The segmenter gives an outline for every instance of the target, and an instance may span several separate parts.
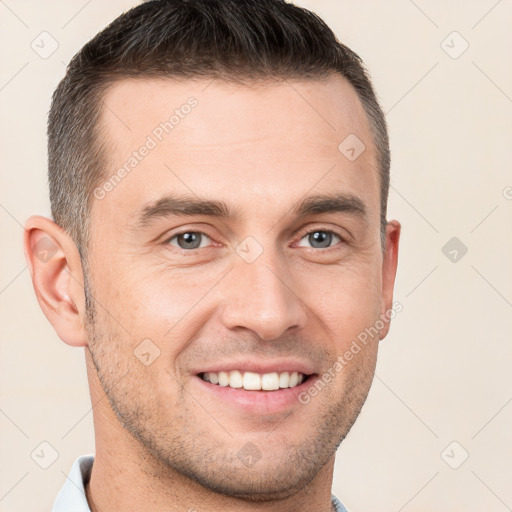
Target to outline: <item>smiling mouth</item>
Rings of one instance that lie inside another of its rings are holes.
[[[209,372],[200,373],[199,377],[203,380],[212,384],[221,386],[249,390],[273,391],[281,389],[292,388],[298,386],[312,376],[308,375],[296,371],[292,372],[274,372],[263,374],[253,372],[233,370],[231,371]]]

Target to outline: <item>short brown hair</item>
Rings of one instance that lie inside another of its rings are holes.
[[[53,220],[68,232],[77,246],[83,261],[87,252],[90,229],[90,208],[94,189],[106,175],[106,153],[99,130],[105,90],[118,80],[131,77],[216,78],[242,83],[278,79],[322,78],[338,72],[349,81],[356,91],[366,111],[377,151],[378,164],[380,169],[381,213],[381,241],[384,248],[390,162],[389,145],[386,121],[375,94],[368,74],[359,56],[337,40],[331,29],[314,13],[281,0],[152,0],[137,6],[117,18],[84,46],[69,63],[66,74],[54,92],[48,123],[48,167],[51,208]]]

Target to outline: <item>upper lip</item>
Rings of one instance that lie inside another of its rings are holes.
[[[260,374],[264,374],[276,372],[298,372],[307,375],[312,375],[314,371],[310,363],[302,361],[290,359],[275,359],[271,361],[260,361],[252,359],[250,360],[245,359],[243,360],[237,360],[221,361],[214,363],[210,363],[194,371],[195,375],[205,372],[216,372],[238,370],[242,372],[252,372]]]

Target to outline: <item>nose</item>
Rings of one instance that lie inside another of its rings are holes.
[[[261,255],[256,261],[250,263],[240,260],[235,263],[235,268],[229,273],[228,282],[223,283],[224,288],[222,292],[223,302],[221,317],[224,326],[228,329],[249,329],[265,340],[277,339],[290,329],[303,327],[306,320],[306,308],[303,297],[300,297],[300,290],[295,290],[292,273],[285,269],[284,262]]]

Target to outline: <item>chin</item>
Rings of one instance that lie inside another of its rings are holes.
[[[287,465],[284,473],[282,467],[275,467],[245,468],[241,469],[237,467],[226,471],[225,465],[222,469],[212,468],[207,474],[203,471],[199,474],[195,473],[189,476],[202,486],[216,493],[250,502],[260,502],[282,500],[295,495],[310,483],[317,472],[317,468],[301,468],[298,472],[296,466]],[[223,475],[218,474],[222,471]]]
[[[184,457],[185,452],[181,451],[181,457],[174,453],[160,459],[166,466],[215,493],[250,502],[259,502],[283,500],[300,492],[314,479],[318,472],[333,456],[337,443],[321,442],[320,439],[306,441],[302,445],[286,446],[284,442],[280,443],[281,451],[278,446],[263,439],[246,442],[239,451],[224,445],[211,446],[198,451],[189,451],[189,457]],[[256,444],[267,449],[259,451]]]

